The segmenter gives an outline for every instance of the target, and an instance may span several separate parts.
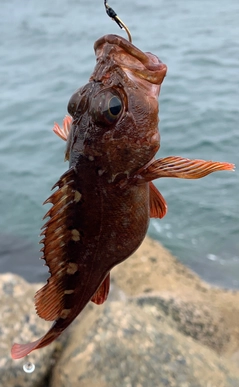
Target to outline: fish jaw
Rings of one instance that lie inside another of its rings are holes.
[[[106,35],[95,41],[94,47],[97,59],[97,63],[102,64],[109,62],[110,59],[116,65],[132,74],[154,85],[161,85],[166,74],[167,70],[167,66],[160,61],[156,55],[149,53],[145,53],[143,52],[131,43],[122,37],[115,35]],[[97,67],[95,71],[92,75],[91,79],[99,80],[99,78],[109,78],[108,68],[98,70]],[[155,88],[154,90],[157,90],[156,94],[158,95],[159,89]]]

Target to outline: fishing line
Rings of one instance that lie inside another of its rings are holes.
[[[128,28],[118,16],[114,10],[108,5],[107,0],[104,0],[104,4],[107,15],[113,20],[117,23],[120,28],[125,30],[128,36],[130,43],[132,43],[132,39],[131,34]]]

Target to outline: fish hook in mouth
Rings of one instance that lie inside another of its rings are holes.
[[[128,38],[130,43],[132,43],[132,37],[130,32],[128,28],[124,23],[118,16],[114,10],[109,6],[106,0],[104,0],[104,4],[107,15],[118,24],[120,28],[125,30],[127,32]]]
[[[167,70],[167,66],[160,61],[158,57],[150,53],[145,53],[135,46],[130,42],[124,38],[120,36],[116,35],[105,35],[97,40],[94,45],[94,49],[96,53],[97,61],[99,61],[99,59],[104,57],[104,60],[108,60],[113,58],[116,63],[126,72],[128,72],[130,77],[135,77],[140,78],[147,81],[152,84],[160,85],[165,77]],[[102,50],[105,44],[109,46],[109,50]],[[104,68],[105,66],[105,62],[103,62]],[[107,58],[106,53],[108,56]]]

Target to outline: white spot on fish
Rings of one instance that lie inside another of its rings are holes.
[[[61,318],[66,319],[69,315],[71,311],[71,309],[63,309],[60,315]]]
[[[67,270],[67,274],[74,275],[77,271],[78,269],[78,265],[75,263],[70,262],[68,265]]]
[[[94,157],[93,156],[89,156],[88,158],[90,161],[94,161]]]
[[[64,293],[65,295],[69,295],[75,292],[74,291],[73,289],[70,290],[65,290]]]
[[[75,202],[79,202],[81,200],[82,194],[78,191],[76,189],[74,197]]]
[[[72,235],[72,240],[75,241],[79,241],[80,239],[80,234],[78,230],[76,229],[74,229],[71,231]]]
[[[98,175],[101,176],[103,175],[104,171],[104,170],[99,169],[98,171]]]

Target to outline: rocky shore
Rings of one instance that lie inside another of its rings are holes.
[[[111,292],[108,301],[100,307],[90,303],[60,339],[48,347],[34,352],[26,359],[15,361],[10,358],[10,349],[13,341],[24,342],[38,338],[47,330],[50,324],[38,318],[34,310],[33,299],[35,291],[43,284],[29,284],[18,276],[9,273],[0,276],[0,387],[153,387],[239,387],[239,292],[214,288],[204,282],[196,275],[182,264],[157,242],[146,238],[139,250],[125,262],[113,269]],[[36,367],[33,373],[24,373],[22,366],[28,361],[33,362]]]

